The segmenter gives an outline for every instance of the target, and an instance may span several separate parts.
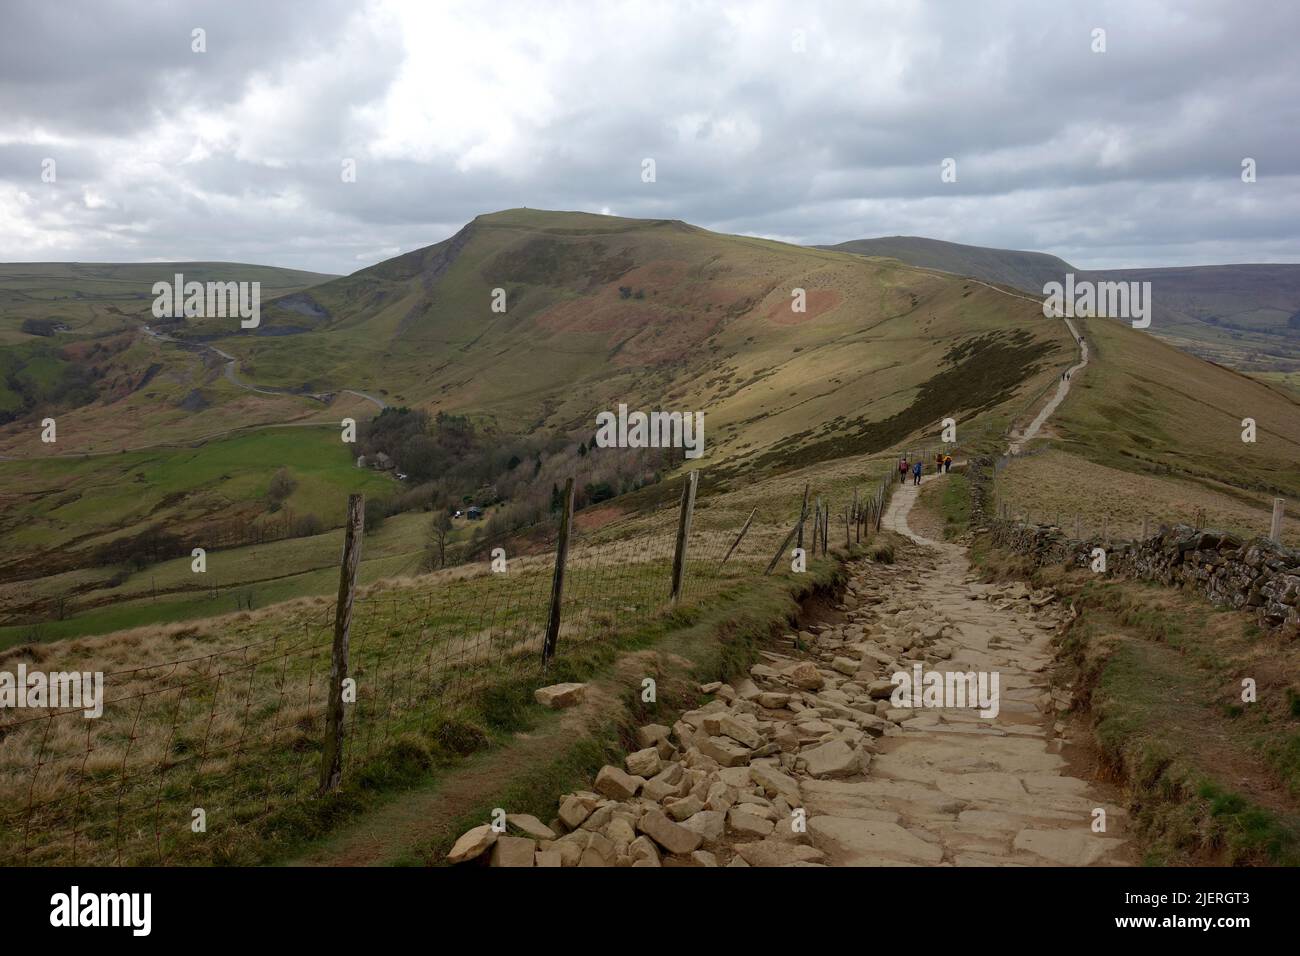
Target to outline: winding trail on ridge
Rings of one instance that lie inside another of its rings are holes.
[[[1037,436],[1042,426],[1056,410],[1069,392],[1074,374],[1087,367],[1089,355],[1087,342],[1082,339],[1073,323],[1068,317],[1064,321],[1080,349],[1080,361],[1070,368],[1058,383],[1056,392],[1026,429],[1009,444],[1008,453],[1017,456],[1023,446]]]
[[[997,715],[989,720],[968,709],[921,708],[901,723],[903,735],[882,738],[882,752],[872,760],[869,783],[874,805],[899,813],[952,863],[974,865],[1125,865],[1131,863],[1129,848],[1122,836],[1124,813],[1114,788],[1072,775],[1055,719],[1055,700],[1050,686],[1051,642],[1065,615],[1049,595],[1035,595],[1023,586],[979,583],[961,546],[928,539],[912,531],[907,521],[921,488],[908,482],[895,491],[881,524],[917,544],[919,555],[905,555],[887,589],[863,579],[860,589],[878,600],[869,626],[874,639],[882,624],[887,634],[919,617],[948,658],[926,669],[997,673],[1001,700]],[[1107,833],[1092,832],[1095,808],[1105,809]],[[947,475],[930,475],[923,482],[947,480]]]
[[[902,735],[883,737],[866,782],[839,784],[828,809],[847,815],[842,833],[863,830],[864,839],[847,841],[849,864],[882,862],[880,842],[865,825],[882,813],[894,815],[916,841],[886,841],[884,849],[897,858],[899,845],[920,856],[907,862],[950,862],[960,865],[1126,865],[1132,862],[1130,848],[1122,837],[1124,815],[1114,788],[1074,776],[1064,754],[1049,677],[1054,656],[1051,641],[1064,615],[1049,595],[1035,595],[1025,587],[981,583],[972,571],[964,547],[927,538],[913,531],[907,521],[921,490],[909,478],[893,493],[881,526],[910,540],[920,552],[885,572],[894,580],[883,588],[869,566],[854,572],[850,591],[871,609],[867,625],[873,640],[888,642],[918,617],[925,622],[919,641],[929,640],[941,660],[926,669],[998,674],[1000,698],[997,716],[987,719],[972,709],[922,708],[900,723]],[[1087,347],[1068,318],[1066,323],[1080,349],[1080,358],[1053,396],[1009,450],[1013,455],[1035,435],[1068,394],[1073,374],[1088,365]],[[1106,811],[1106,833],[1092,832],[1095,809]],[[815,789],[808,797],[811,812],[823,799]],[[922,484],[949,479],[944,473],[922,477]]]

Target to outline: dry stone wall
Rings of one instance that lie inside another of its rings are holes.
[[[990,459],[973,460],[968,475],[971,482],[973,525],[988,529],[998,547],[1031,558],[1035,566],[1066,565],[1090,567],[1093,550],[1102,546],[1106,552],[1107,572],[1178,587],[1196,590],[1216,605],[1252,612],[1260,626],[1293,638],[1300,634],[1300,553],[1261,537],[1249,541],[1229,532],[1180,525],[1161,526],[1154,536],[1142,541],[1112,541],[1108,547],[1100,538],[1075,540],[1054,525],[1031,525],[1000,519],[993,514],[991,492],[992,463]]]

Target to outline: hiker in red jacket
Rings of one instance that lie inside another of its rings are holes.
[[[899,466],[900,483],[905,483],[908,470],[908,462],[905,456],[900,459],[898,468]]]

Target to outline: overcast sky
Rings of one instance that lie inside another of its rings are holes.
[[[479,213],[520,206],[682,219],[712,229],[812,244],[899,233],[1052,252],[1083,268],[1300,260],[1300,4],[1197,0],[876,2],[511,2],[218,0],[214,2],[5,0],[0,38],[0,260],[231,260],[344,273],[446,237]],[[1257,163],[1257,183],[1242,183],[1242,160]],[[956,183],[940,181],[945,158],[956,160]],[[656,160],[656,182],[641,181],[644,158]],[[356,160],[356,182],[342,182],[343,160]],[[193,52],[193,30],[205,30],[206,52]],[[1093,52],[1097,28],[1105,29],[1105,52]]]

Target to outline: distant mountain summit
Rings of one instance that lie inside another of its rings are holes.
[[[1153,313],[1151,332],[1197,355],[1249,372],[1300,371],[1300,264],[1248,264],[1106,270],[1081,270],[1058,257],[1043,253],[975,246],[919,237],[897,236],[855,240],[816,248],[898,260],[911,266],[976,278],[1041,296],[1046,282],[1063,282],[1066,273],[1073,273],[1077,281],[1151,282]]]
[[[969,276],[1039,294],[1044,284],[1050,281],[1060,281],[1066,272],[1076,271],[1073,266],[1058,257],[1043,253],[975,246],[913,236],[895,236],[869,239],[854,240],[821,248],[864,255],[893,258],[914,266]]]

